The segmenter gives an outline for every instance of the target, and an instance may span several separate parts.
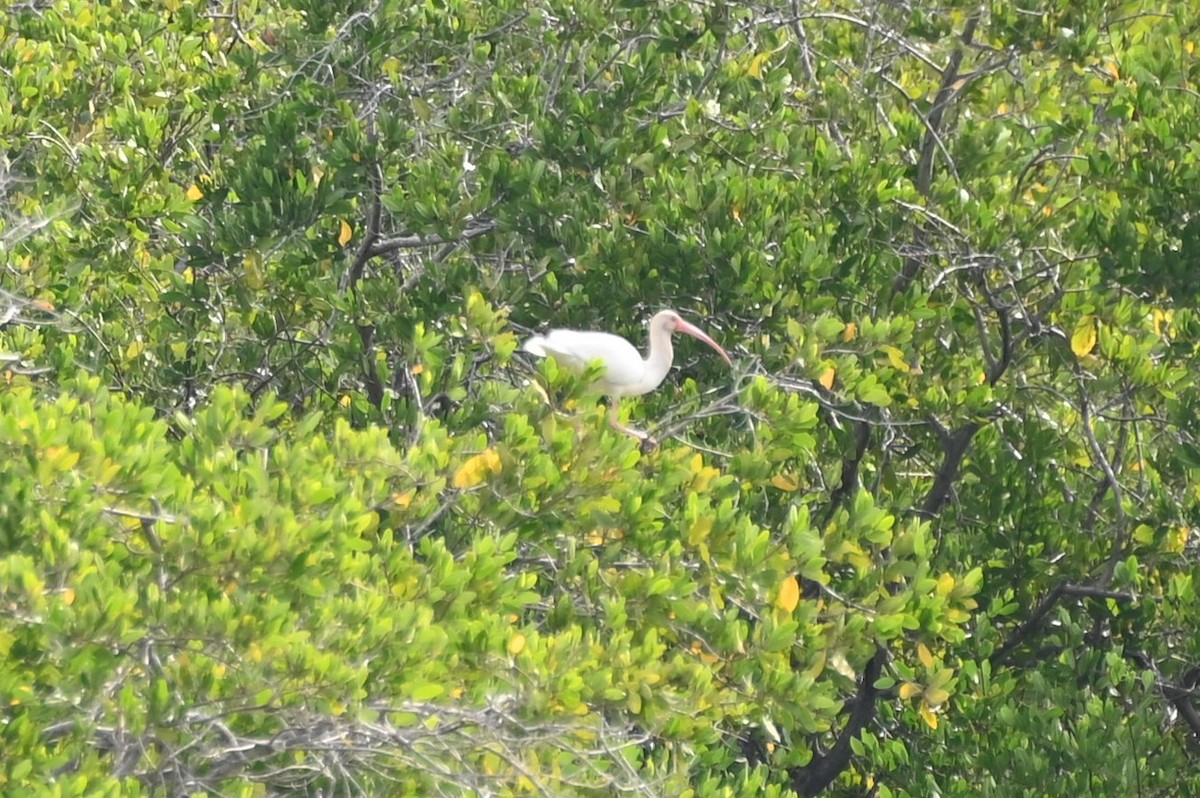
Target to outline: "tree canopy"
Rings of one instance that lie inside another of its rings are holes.
[[[1014,4],[699,0],[449,0],[325,3],[312,0],[33,0],[0,13],[0,786],[18,795],[262,795],[1189,796],[1200,794],[1200,592],[1197,298],[1200,294],[1200,6],[1132,0],[1022,0]],[[611,331],[642,345],[648,316],[667,306],[703,327],[734,356],[732,370],[703,347],[679,341],[675,369],[658,391],[622,405],[623,417],[661,440],[653,450],[610,428],[586,378],[517,351],[523,337],[550,326]]]

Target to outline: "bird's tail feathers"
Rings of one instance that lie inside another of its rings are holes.
[[[540,335],[535,335],[525,341],[522,347],[523,350],[538,356],[545,357],[549,355],[545,347],[545,338]]]

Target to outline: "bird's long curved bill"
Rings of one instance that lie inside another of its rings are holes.
[[[732,362],[725,350],[710,337],[698,328],[680,318],[676,325],[676,331],[687,334],[705,343],[716,351],[725,361],[728,365],[732,366]]]

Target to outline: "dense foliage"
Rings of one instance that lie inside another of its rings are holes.
[[[59,0],[10,5],[0,19],[0,786],[17,795],[497,795],[1188,796],[1200,793],[1200,640],[1196,268],[1200,238],[1200,8],[1135,0],[1024,0],[1015,4],[577,0],[396,2]],[[641,343],[648,315],[673,306],[735,354],[732,372],[700,345],[679,341],[676,369],[660,390],[621,409],[663,441],[654,451],[611,429],[582,379],[516,351],[522,336],[546,325],[611,330]]]

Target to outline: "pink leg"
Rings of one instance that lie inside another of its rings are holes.
[[[610,411],[609,415],[610,421],[612,427],[641,441],[643,452],[647,452],[657,447],[658,442],[647,433],[632,428],[621,424],[618,417],[619,411],[619,400],[610,397]]]

